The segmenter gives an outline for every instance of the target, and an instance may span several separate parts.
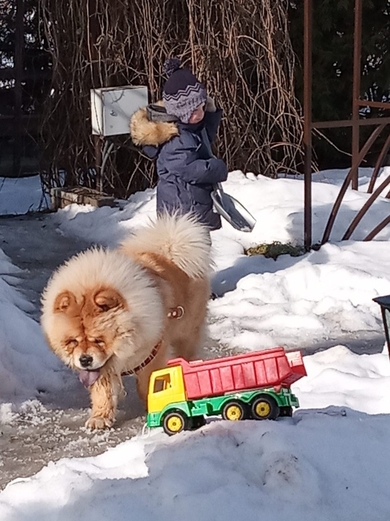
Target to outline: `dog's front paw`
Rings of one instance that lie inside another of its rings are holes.
[[[113,419],[112,419],[105,417],[91,416],[87,421],[85,424],[85,428],[92,430],[105,429],[110,428],[113,424],[114,423]]]

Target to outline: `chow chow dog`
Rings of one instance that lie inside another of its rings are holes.
[[[49,281],[42,295],[42,308],[41,325],[49,346],[67,366],[78,372],[80,379],[90,392],[92,411],[85,427],[92,429],[108,428],[113,425],[118,400],[123,390],[122,378],[123,374],[135,374],[137,381],[137,389],[141,399],[146,402],[149,378],[152,370],[163,367],[169,357],[195,358],[203,338],[207,304],[210,293],[210,242],[208,230],[198,223],[191,216],[163,215],[153,223],[139,230],[116,249],[93,248],[76,255],[57,269]]]

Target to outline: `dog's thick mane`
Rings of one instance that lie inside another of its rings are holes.
[[[202,225],[197,222],[195,218],[189,215],[175,215],[163,214],[159,219],[148,226],[136,231],[133,236],[122,243],[122,247],[124,251],[139,252],[137,253],[149,252],[161,255],[170,260],[185,273],[188,277],[193,278],[207,277],[211,271],[210,250],[210,239],[207,229]]]
[[[208,277],[210,269],[210,243],[207,230],[190,216],[174,216],[164,215],[149,225],[140,229],[122,245],[123,252],[100,248],[92,248],[73,257],[65,263],[53,274],[42,295],[42,326],[50,323],[56,297],[63,292],[69,291],[75,295],[77,301],[80,302],[86,292],[92,288],[100,288],[109,287],[114,289],[125,298],[137,316],[145,316],[152,332],[160,329],[164,316],[164,312],[159,294],[153,278],[147,275],[141,266],[126,254],[126,248],[132,253],[152,252],[166,257],[191,278]],[[149,302],[154,302],[153,312]]]
[[[108,287],[114,289],[125,298],[135,315],[145,318],[149,325],[151,335],[159,334],[164,316],[164,310],[160,300],[159,293],[152,278],[145,275],[143,268],[135,263],[132,259],[123,254],[101,248],[92,248],[73,257],[54,273],[42,295],[42,316],[41,320],[43,327],[50,325],[56,297],[63,292],[68,291],[75,295],[79,303],[86,292],[92,288],[101,289]],[[155,302],[152,312],[150,305],[151,301]]]

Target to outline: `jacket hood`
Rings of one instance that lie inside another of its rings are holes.
[[[140,146],[160,146],[179,134],[179,130],[176,121],[178,119],[167,115],[161,103],[154,105],[150,105],[139,110],[132,115],[130,122],[130,134],[134,143]]]

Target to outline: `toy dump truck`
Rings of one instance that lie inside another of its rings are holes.
[[[299,407],[298,399],[291,391],[289,386],[307,374],[300,351],[286,352],[282,347],[273,349],[211,360],[187,361],[182,358],[171,359],[165,368],[152,372],[149,385],[147,423],[148,427],[162,427],[167,434],[172,435],[184,430],[197,428],[205,424],[205,417],[219,415],[225,420],[259,419],[275,419],[279,416],[292,416],[293,407]]]

